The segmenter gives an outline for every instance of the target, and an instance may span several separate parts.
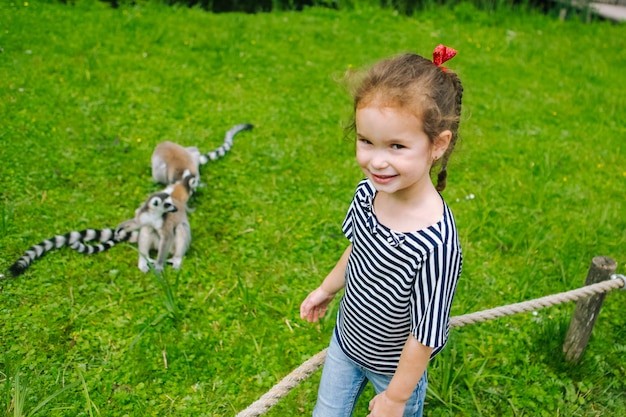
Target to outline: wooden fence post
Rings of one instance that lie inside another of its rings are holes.
[[[603,303],[606,293],[592,295],[588,298],[577,301],[574,313],[564,342],[563,349],[567,361],[575,362],[579,360],[587,345],[594,325]],[[585,283],[585,285],[589,285],[610,279],[611,275],[614,274],[617,268],[617,262],[611,258],[598,256],[593,258]]]

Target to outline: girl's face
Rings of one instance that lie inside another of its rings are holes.
[[[408,111],[401,108],[394,107],[378,106],[373,104],[357,109],[355,118],[357,139],[356,150],[356,159],[364,173],[370,180],[378,191],[393,194],[410,196],[414,193],[419,193],[427,187],[433,187],[430,175],[430,169],[434,159],[442,156],[447,146],[447,141],[443,147],[441,142],[446,142],[437,139],[433,145],[423,129],[421,120]]]

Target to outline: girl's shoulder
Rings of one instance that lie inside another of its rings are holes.
[[[376,194],[376,190],[375,188],[368,178],[364,178],[358,183],[356,188],[355,195],[368,196],[372,196],[372,197]]]
[[[366,209],[370,211],[373,204],[374,198],[377,192],[375,188],[369,179],[365,178],[358,183],[356,187],[352,201],[352,206],[359,205]]]
[[[441,200],[443,207],[443,211],[437,220],[426,226],[412,232],[404,234],[411,239],[409,240],[419,241],[421,246],[431,250],[437,247],[443,246],[454,247],[459,247],[458,233],[455,220],[452,212],[442,196]]]

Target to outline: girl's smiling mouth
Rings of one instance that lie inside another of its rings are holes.
[[[373,180],[377,183],[381,183],[382,184],[390,182],[392,180],[398,176],[397,174],[392,175],[388,175],[376,174],[372,172],[370,172],[372,179]]]

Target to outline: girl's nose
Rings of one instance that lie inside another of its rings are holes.
[[[371,154],[370,165],[375,169],[379,170],[387,167],[388,163],[386,155],[382,152],[375,152]]]

